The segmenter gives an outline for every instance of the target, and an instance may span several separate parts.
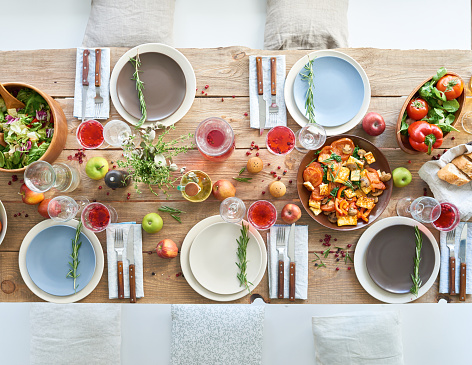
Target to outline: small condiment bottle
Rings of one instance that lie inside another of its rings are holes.
[[[129,185],[130,180],[128,177],[128,172],[120,170],[109,170],[105,176],[105,184],[112,189],[121,188],[125,187]]]

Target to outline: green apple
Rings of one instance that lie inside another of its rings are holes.
[[[408,185],[412,180],[412,176],[409,170],[403,167],[399,167],[395,169],[392,171],[394,185],[397,187],[404,187]]]
[[[106,173],[109,171],[109,167],[108,163],[106,159],[102,157],[93,157],[87,161],[86,168],[85,166],[85,171],[88,177],[94,180],[99,180],[105,177]]]
[[[149,213],[143,218],[142,225],[143,229],[148,233],[154,233],[158,232],[162,229],[163,225],[163,221],[159,214],[155,213]]]

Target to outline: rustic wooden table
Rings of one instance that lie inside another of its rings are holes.
[[[308,51],[265,51],[236,47],[212,49],[181,49],[182,53],[187,57],[195,69],[198,90],[192,108],[170,133],[169,138],[194,131],[199,122],[210,116],[222,117],[230,122],[236,134],[236,152],[224,163],[211,163],[204,160],[198,151],[193,150],[176,158],[177,164],[206,171],[214,181],[225,178],[231,180],[247,162],[246,152],[253,140],[261,147],[260,156],[265,164],[264,170],[256,176],[251,184],[236,182],[237,194],[248,205],[253,201],[270,196],[261,194],[273,179],[269,173],[276,166],[283,166],[284,158],[272,155],[265,148],[265,134],[261,138],[258,131],[249,128],[248,68],[248,55],[286,55],[287,72]],[[395,137],[395,126],[399,111],[407,95],[421,82],[442,66],[461,75],[467,84],[472,72],[472,52],[455,50],[431,51],[421,50],[341,49],[346,53],[356,59],[366,71],[371,84],[372,96],[369,110],[382,114],[388,127],[382,135],[374,138],[366,135],[360,125],[348,132],[373,141],[384,153],[393,169],[400,166],[407,167],[413,174],[413,182],[405,188],[395,188],[388,206],[381,218],[395,215],[395,204],[404,195],[420,196],[426,186],[417,173],[422,164],[430,158],[425,155],[407,155],[398,148]],[[200,220],[219,213],[219,203],[211,196],[203,205],[186,202],[177,191],[172,191],[168,201],[162,193],[158,198],[145,189],[138,195],[132,187],[113,191],[107,188],[103,181],[94,181],[85,176],[84,165],[77,165],[84,177],[81,185],[71,196],[86,195],[92,200],[109,202],[117,209],[120,221],[141,221],[146,213],[157,211],[159,205],[169,205],[185,210],[181,225],[164,212],[164,228],[156,235],[143,234],[144,278],[145,297],[137,301],[141,303],[211,303],[195,292],[180,274],[180,258],[169,260],[160,259],[154,251],[159,239],[170,238],[180,245],[189,229]],[[62,107],[68,119],[69,135],[65,149],[57,161],[67,161],[67,157],[74,154],[79,146],[76,141],[75,134],[79,121],[73,117],[73,102],[76,49],[46,50],[0,52],[0,82],[26,82],[41,89],[56,99]],[[27,287],[21,277],[18,265],[18,253],[25,233],[42,220],[35,206],[23,205],[19,194],[20,181],[9,183],[13,174],[1,173],[0,178],[0,197],[8,213],[8,230],[4,241],[0,246],[0,301],[9,302],[41,301]],[[318,269],[310,262],[308,300],[297,303],[379,303],[362,288],[357,279],[352,264],[337,263],[331,254],[325,261],[327,267]],[[309,259],[324,248],[319,241],[326,234],[330,234],[338,246],[344,247],[351,243],[351,255],[363,230],[338,233],[319,225],[304,213],[299,223],[309,225]],[[279,212],[287,202],[298,202],[295,182],[297,169],[292,169],[282,179],[288,188],[285,197],[272,200]],[[82,302],[109,302],[106,265],[99,286]],[[450,133],[440,148],[445,149],[470,141],[467,133]],[[114,162],[121,157],[120,149],[109,149],[86,151],[86,157],[103,156]],[[437,282],[418,302],[436,302],[440,296]],[[266,275],[253,292],[268,300],[268,280]],[[111,67],[127,49],[112,47],[111,54]],[[300,127],[289,117],[288,126],[295,130]],[[105,234],[100,232],[99,238],[105,251]],[[112,107],[110,119],[121,119]],[[248,303],[250,299],[248,295],[236,303]],[[303,155],[293,151],[293,156],[299,161]],[[472,109],[472,103],[467,103],[464,112]],[[200,94],[205,85],[209,85],[205,95]],[[288,301],[272,300],[274,304]],[[456,296],[449,299],[455,302],[459,300]],[[467,87],[467,95],[471,97],[471,90]]]

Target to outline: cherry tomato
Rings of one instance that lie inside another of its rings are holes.
[[[346,161],[352,154],[354,150],[355,146],[353,141],[349,138],[341,138],[331,143],[331,148],[332,146],[333,151],[341,157],[342,161]]]
[[[419,120],[423,118],[428,114],[429,108],[429,107],[426,101],[420,98],[413,98],[409,103],[407,107],[407,113],[408,117],[414,120]]]
[[[461,95],[463,91],[464,85],[463,81],[460,77],[451,75],[445,75],[437,82],[436,87],[438,90],[444,92],[447,100],[451,100],[455,99]]]

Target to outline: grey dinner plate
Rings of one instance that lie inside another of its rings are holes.
[[[415,236],[414,227],[403,225],[395,225],[386,228],[379,232],[372,240],[367,248],[366,257],[366,262],[367,270],[371,278],[378,286],[387,291],[392,293],[401,294],[408,293],[412,285],[411,273],[413,273],[415,252]],[[428,238],[422,233],[423,240],[419,270],[422,283],[426,283],[431,276],[434,268],[435,260],[435,256],[432,244]]]

